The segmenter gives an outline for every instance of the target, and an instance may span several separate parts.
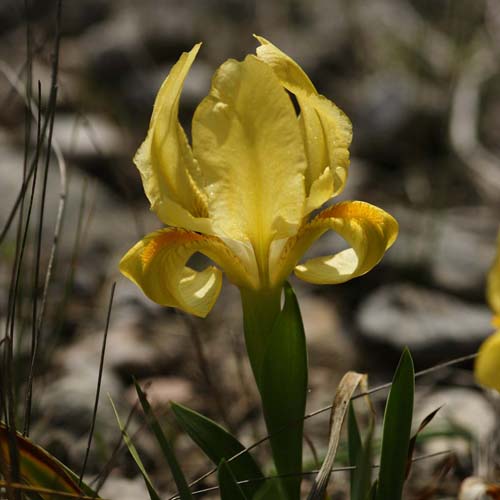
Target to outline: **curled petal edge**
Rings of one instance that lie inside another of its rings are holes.
[[[393,217],[381,209],[367,203],[355,201],[347,201],[332,206],[322,211],[310,222],[303,227],[295,239],[290,241],[282,252],[280,274],[274,279],[281,280],[291,270],[312,244],[328,230],[332,230],[339,234],[351,247],[333,255],[319,257],[311,259],[295,267],[295,275],[302,280],[316,284],[337,284],[342,283],[365,274],[380,262],[386,251],[396,240],[398,232],[398,224]]]
[[[500,392],[500,330],[499,330],[484,341],[479,350],[478,355],[475,361],[474,372],[475,377],[478,383],[485,387],[492,388],[499,392]]]
[[[191,256],[196,253],[204,254],[223,269],[230,280],[239,286],[248,286],[248,277],[242,263],[221,240],[215,237],[175,228],[167,228],[149,234],[130,249],[122,259],[119,266],[122,274],[133,282],[152,300],[160,305],[178,308],[186,312],[203,318],[209,313],[216,301],[220,292],[222,283],[222,272],[217,267],[209,266],[201,271],[197,271],[186,265]]]

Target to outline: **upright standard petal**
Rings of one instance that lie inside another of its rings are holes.
[[[151,204],[151,208],[165,224],[206,232],[210,231],[210,227],[205,196],[201,188],[202,182],[200,171],[187,140],[185,133],[178,120],[179,101],[184,81],[201,44],[197,44],[191,51],[182,55],[162,85],[157,95],[147,136],[137,152],[134,161],[140,172],[145,192]]]
[[[205,317],[213,306],[220,292],[222,280],[221,271],[211,266],[199,272],[187,266],[187,262],[194,253],[202,253],[221,266],[230,280],[238,286],[252,286],[251,275],[247,273],[244,266],[234,254],[217,238],[175,228],[169,228],[151,233],[130,249],[120,262],[120,271],[143,290],[150,299],[161,305],[175,307],[200,317]]]
[[[267,40],[261,37],[256,36],[261,45],[257,50],[257,56],[271,66],[285,88],[296,96],[301,110],[300,118],[301,130],[307,154],[308,166],[306,173],[307,212],[312,211],[343,190],[346,181],[349,164],[349,153],[348,149],[352,139],[352,125],[347,116],[336,106],[326,98],[318,93],[308,77],[296,62]]]
[[[479,349],[478,356],[475,361],[474,373],[477,381],[482,385],[486,387],[492,388],[500,392],[500,331],[498,331],[485,340]]]
[[[279,280],[288,274],[300,258],[314,242],[329,229],[334,230],[352,247],[336,254],[311,259],[304,263],[295,267],[295,273],[300,279],[317,284],[335,284],[342,283],[366,273],[379,263],[387,249],[394,243],[398,232],[398,225],[395,219],[384,211],[367,203],[354,201],[336,204],[324,210],[309,223],[304,226],[295,239],[291,239],[283,251],[277,267],[279,273],[275,279]]]
[[[273,240],[293,235],[301,224],[305,199],[304,182],[305,156],[299,128],[292,103],[271,68],[254,56],[249,56],[242,62],[229,60],[220,67],[214,77],[210,93],[197,108],[193,121],[193,144],[194,152],[204,173],[209,201],[209,210],[215,233],[239,241],[249,241],[253,246],[262,278],[268,274],[268,258],[269,246]]]
[[[487,299],[490,306],[494,313],[494,317],[493,321],[495,326],[500,327],[500,232],[497,241],[497,251],[493,265],[489,272],[487,280]]]

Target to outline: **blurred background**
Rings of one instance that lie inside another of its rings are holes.
[[[372,385],[389,380],[404,345],[410,346],[418,370],[473,352],[491,331],[491,313],[485,301],[485,277],[493,258],[500,219],[500,6],[496,0],[162,0],[86,0],[62,2],[57,96],[52,135],[55,152],[50,158],[44,199],[44,148],[36,148],[37,126],[26,111],[25,96],[29,88],[35,118],[39,102],[42,120],[54,109],[50,96],[57,22],[57,2],[45,0],[2,0],[0,6],[0,226],[3,230],[0,251],[0,327],[16,331],[16,373],[21,407],[30,358],[34,285],[39,310],[44,309],[34,388],[31,437],[76,470],[82,465],[91,420],[104,327],[112,282],[117,281],[108,338],[96,432],[87,473],[91,479],[103,471],[120,437],[106,394],[110,394],[125,417],[135,400],[131,377],[152,382],[148,393],[160,412],[173,400],[189,405],[233,429],[247,445],[264,432],[243,343],[238,291],[226,282],[217,306],[205,321],[154,305],[116,271],[119,259],[141,236],[162,226],[150,211],[132,157],[146,133],[156,91],[181,53],[200,40],[204,43],[183,90],[180,119],[189,134],[192,111],[207,93],[214,70],[229,57],[240,59],[256,50],[252,32],[265,36],[302,65],[319,91],[345,111],[353,123],[352,161],[346,190],[338,199],[359,199],[380,206],[399,219],[400,236],[381,264],[366,276],[338,287],[316,287],[294,281],[306,325],[311,366],[308,411],[330,404],[339,378],[349,369],[369,371]],[[417,384],[416,419],[445,403],[433,425],[437,436],[422,443],[421,453],[453,448],[456,459],[447,480],[437,486],[435,498],[455,498],[460,480],[468,474],[485,472],[484,452],[495,428],[496,417],[492,400],[474,385],[469,362],[422,377]],[[133,465],[122,452],[107,469],[102,494],[108,498],[139,500],[148,497]],[[450,456],[424,461],[414,471],[407,498],[432,498],[419,496],[448,462]],[[173,489],[148,432],[139,432],[136,445],[164,491]],[[173,426],[180,458],[190,479],[208,470],[206,461]],[[327,448],[328,412],[307,421],[306,431],[313,445],[306,453],[314,467],[314,455]],[[38,172],[14,218],[10,217],[32,157],[41,150]],[[57,221],[62,222],[45,306],[40,304]],[[329,233],[314,248],[314,255],[330,253],[339,241]],[[336,475],[336,498],[345,498],[348,476]],[[22,259],[19,251],[24,227],[28,227]],[[62,192],[66,193],[64,217],[59,216]],[[131,419],[140,431],[141,417]],[[19,277],[14,294],[12,275]],[[29,192],[34,193],[31,213]]]

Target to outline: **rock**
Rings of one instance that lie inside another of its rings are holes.
[[[446,436],[425,440],[422,444],[424,453],[432,453],[448,449],[455,451],[460,456],[468,456],[476,443],[485,443],[494,435],[496,428],[496,415],[493,407],[480,392],[471,389],[451,387],[437,390],[418,400],[418,393],[415,407],[414,424],[418,425],[424,418],[437,408],[442,407],[427,428],[431,430],[443,430]],[[450,431],[450,427],[457,429],[455,437]],[[464,439],[464,432],[471,436],[470,440]]]
[[[462,208],[461,207],[445,211],[439,224],[439,217],[435,222],[434,228],[436,239],[431,259],[431,272],[436,284],[453,291],[475,293],[484,298],[485,279],[493,260],[496,247],[496,237],[498,229],[498,214],[486,207],[472,207]]]
[[[55,119],[54,124],[54,136],[66,158],[73,159],[81,159],[90,160],[97,157],[108,156],[121,156],[124,151],[123,144],[127,142],[118,129],[107,119],[99,115],[87,115],[83,118],[74,114],[58,114]]]
[[[400,284],[382,286],[366,298],[359,308],[357,319],[361,339],[371,345],[387,348],[398,353],[407,345],[410,349],[413,355],[429,362],[446,360],[458,356],[473,353],[491,331],[491,313],[487,307],[466,302],[445,293],[409,284]]]
[[[438,211],[419,211],[401,207],[388,207],[388,211],[399,221],[400,229],[397,241],[384,258],[385,263],[399,268],[406,272],[419,271],[418,279],[454,292],[480,299],[484,296],[484,290],[486,275],[492,262],[496,246],[496,236],[498,229],[498,218],[489,207],[459,207]]]
[[[35,408],[34,417],[36,423],[33,434],[40,445],[53,453],[68,466],[78,470],[85,454],[91,424],[97,386],[98,364],[79,363],[70,371],[64,373],[41,390],[40,384],[36,384],[38,403]],[[94,445],[91,449],[87,471],[96,473],[104,464],[105,458],[99,449],[102,445],[112,450],[119,436],[116,420],[108,399],[108,395],[114,400],[119,408],[122,396],[122,387],[116,376],[107,369],[103,374],[94,438]]]
[[[194,396],[194,390],[192,385],[188,380],[173,376],[171,377],[153,377],[138,381],[141,387],[147,394],[148,400],[152,407],[162,410],[166,409],[171,401],[182,404],[188,405]],[[126,392],[125,397],[131,407],[138,402],[138,398],[135,387],[130,387]]]
[[[85,0],[71,5],[71,8],[62,8],[62,16],[61,25],[65,36],[73,36],[81,33],[91,26],[104,20],[109,15],[111,10],[108,0]]]
[[[332,372],[343,373],[355,367],[357,360],[357,353],[351,337],[346,335],[335,306],[332,302],[322,297],[297,293],[306,334],[307,346],[311,363],[315,366],[329,368]]]
[[[497,484],[489,483],[485,480],[479,477],[472,476],[465,479],[461,485],[458,500],[490,500],[496,496],[500,490],[500,486]]]
[[[101,497],[111,500],[141,500],[149,498],[148,491],[142,478],[138,476],[133,479],[126,478],[112,475],[107,479],[99,493]]]
[[[140,60],[141,47],[144,28],[134,9],[129,6],[122,5],[108,20],[94,25],[90,28],[80,37],[75,42],[80,55],[79,60],[74,61],[78,68],[84,71],[90,70],[91,76],[95,76],[101,85],[105,85],[118,83],[122,75],[133,69],[134,61]]]

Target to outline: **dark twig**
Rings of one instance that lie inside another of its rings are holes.
[[[79,486],[81,486],[83,478],[86,468],[90,452],[95,426],[99,401],[102,379],[106,346],[112,308],[116,285],[115,281],[112,286],[110,296],[102,345],[99,367],[98,379],[91,425],[89,433],[87,446],[81,472],[79,478]]]

